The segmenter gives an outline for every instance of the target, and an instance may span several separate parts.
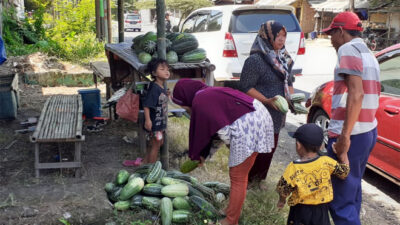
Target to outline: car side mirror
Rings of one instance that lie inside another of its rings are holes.
[[[175,32],[179,32],[179,27],[176,25],[172,27],[172,31]]]

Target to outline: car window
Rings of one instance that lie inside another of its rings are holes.
[[[210,15],[209,21],[208,24],[208,31],[219,31],[221,29],[222,23],[222,12],[218,11],[212,11]]]
[[[231,19],[230,30],[233,33],[253,33],[258,32],[261,24],[269,20],[274,20],[279,22],[283,24],[286,28],[288,32],[300,32],[301,30],[297,20],[295,16],[290,11],[278,10],[266,10],[263,9],[259,10],[239,11],[235,11]]]
[[[380,64],[380,68],[381,72],[380,74],[381,84],[381,91],[385,93],[397,95],[400,95],[400,54],[398,54],[398,55]]]
[[[129,20],[140,20],[140,16],[138,15],[128,15],[126,19]]]
[[[193,32],[203,32],[207,31],[207,24],[208,16],[210,15],[206,14],[199,14],[196,20],[194,27]]]
[[[182,27],[182,32],[188,33],[192,33],[194,28],[195,23],[197,18],[197,15],[192,15],[191,17],[186,20]]]

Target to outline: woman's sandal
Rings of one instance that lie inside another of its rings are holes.
[[[134,167],[139,166],[143,163],[142,162],[143,159],[139,157],[135,160],[124,160],[123,165],[128,167],[132,167],[132,166]]]

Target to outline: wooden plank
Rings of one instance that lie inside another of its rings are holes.
[[[57,103],[57,96],[51,96],[50,98],[50,102],[49,106],[46,111],[45,113],[44,128],[45,128],[41,134],[39,138],[39,139],[43,139],[48,137],[48,133],[49,134],[52,132],[50,131],[51,127],[50,124],[53,118],[53,114],[52,112],[54,107]]]
[[[45,115],[45,113],[49,104],[50,100],[51,99],[47,99],[45,103],[40,116],[38,122],[38,124],[33,134],[30,138],[31,142],[35,142],[37,139],[42,128],[43,122]]]
[[[36,167],[36,165],[39,165],[39,143],[35,143],[35,174],[36,178],[39,178],[40,175],[39,168]]]
[[[35,164],[35,168],[41,169],[45,169],[62,168],[76,168],[81,167],[81,162],[58,162],[54,163],[41,163]]]
[[[78,110],[77,115],[76,132],[76,137],[77,139],[81,139],[83,137],[82,134],[82,113],[83,111],[82,106],[82,102],[81,98],[78,98]]]
[[[47,136],[48,138],[55,139],[56,133],[57,128],[59,124],[60,115],[59,110],[60,112],[60,107],[62,103],[62,97],[63,96],[59,95],[57,97],[57,104],[53,107],[55,108],[50,109],[53,116],[52,115],[52,119],[49,123],[50,128],[50,132]]]
[[[95,61],[97,62],[92,62],[90,63],[90,67],[93,71],[94,74],[102,79],[106,78],[107,77],[111,77],[110,69],[109,64],[108,62],[102,61]]]
[[[70,117],[70,121],[68,129],[68,134],[69,132],[68,138],[75,138],[75,134],[76,124],[77,117],[76,110],[77,112],[78,99],[76,99],[80,96],[74,96],[72,100],[72,103]]]
[[[74,107],[76,104],[76,97],[74,96],[70,96],[69,101],[69,105],[68,110],[69,110],[65,127],[66,134],[66,138],[72,138],[72,131],[71,129],[73,125],[75,119],[74,112]]]
[[[56,138],[66,138],[64,134],[65,125],[66,119],[66,115],[68,111],[68,96],[62,96],[63,101],[62,101],[60,113],[60,121]]]

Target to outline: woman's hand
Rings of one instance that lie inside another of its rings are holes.
[[[276,97],[271,97],[273,98],[269,98],[264,101],[263,104],[272,108],[275,110],[280,111],[276,105],[275,106],[274,102],[276,99]]]
[[[201,156],[200,157],[200,164],[199,162],[198,167],[202,167],[203,166],[205,162],[205,158]]]
[[[152,127],[152,121],[150,120],[146,120],[144,126],[147,131],[151,131]]]

